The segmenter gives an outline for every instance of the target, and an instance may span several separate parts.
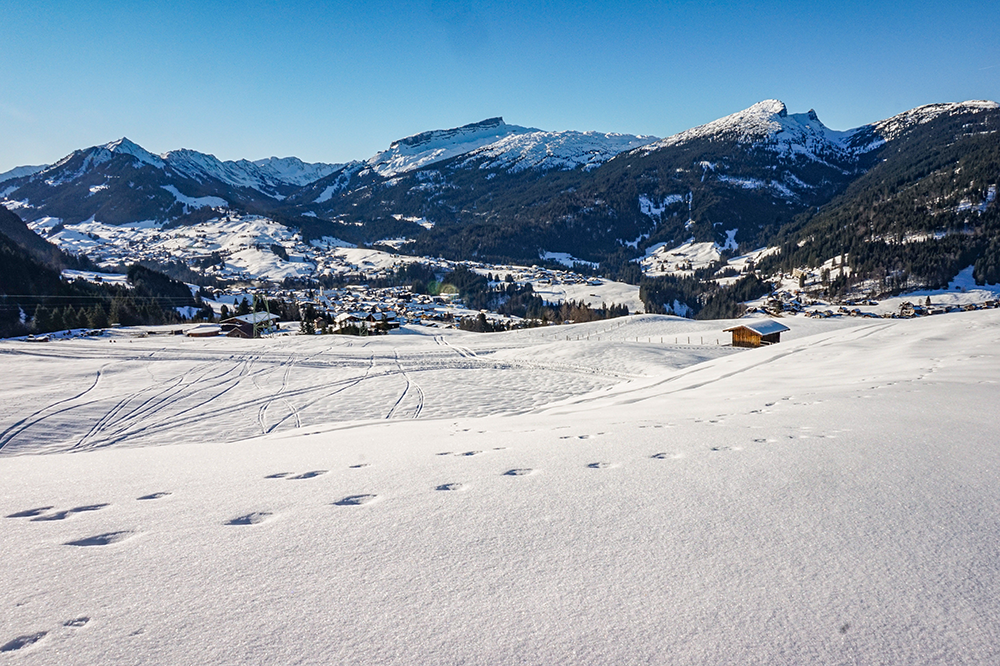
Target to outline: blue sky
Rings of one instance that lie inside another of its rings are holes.
[[[156,153],[187,147],[228,159],[295,155],[308,161],[337,162],[368,157],[399,137],[502,115],[508,123],[550,129],[600,130],[665,136],[739,110],[768,97],[782,99],[793,113],[814,108],[827,126],[845,130],[925,103],[1000,98],[1000,4],[993,2],[561,2],[448,2],[443,0],[322,2],[57,2],[0,0],[0,172],[18,165],[53,162],[73,150],[126,136]]]

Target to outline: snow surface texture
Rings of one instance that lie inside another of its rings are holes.
[[[209,431],[190,435],[182,445],[105,449],[84,454],[0,455],[0,555],[8,564],[0,575],[0,658],[34,664],[157,663],[336,663],[340,664],[653,663],[918,663],[987,664],[1000,662],[1000,564],[997,560],[1000,454],[995,434],[1000,312],[987,311],[838,328],[798,328],[814,322],[791,320],[792,336],[771,348],[733,353],[679,371],[656,365],[653,345],[619,343],[606,349],[611,359],[648,366],[649,376],[518,415],[333,423],[248,441],[217,444]],[[45,353],[63,355],[62,372],[79,376],[110,362],[97,384],[134,390],[121,350],[73,360],[76,343],[51,343],[28,361],[24,343],[4,342],[5,364],[40,373],[8,375],[5,399],[19,386],[44,393]],[[68,402],[50,402],[52,395],[31,407],[34,417],[62,418],[64,432],[89,430]],[[430,366],[435,356],[482,338],[417,338]],[[301,344],[289,340],[228,342],[232,353],[255,357],[265,345]],[[586,363],[592,343],[574,341],[551,347]],[[394,386],[369,386],[372,401],[404,397],[402,379]],[[539,369],[526,392],[557,385],[562,378]],[[133,364],[155,366],[157,355],[132,348]],[[148,426],[166,422],[152,393]],[[200,384],[194,374],[176,386],[176,398]],[[486,387],[494,377],[481,368],[468,370]],[[452,389],[452,408],[461,413],[465,394]],[[402,336],[381,343],[410,354]],[[170,340],[166,350],[195,349],[182,340]],[[245,402],[245,418],[254,420],[258,404]],[[527,337],[520,348],[545,352]],[[663,326],[705,325],[662,319]],[[656,318],[641,318],[648,331],[659,325]],[[306,366],[290,365],[289,382]]]
[[[11,342],[0,348],[10,353],[8,394],[0,389],[7,408],[0,422],[0,448],[7,453],[93,449],[113,445],[144,446],[201,440],[228,441],[324,423],[332,419],[401,419],[485,415],[536,408],[556,400],[616,384],[625,378],[645,375],[649,369],[684,366],[733,352],[716,342],[728,338],[714,322],[700,340],[676,339],[678,327],[690,331],[690,324],[682,320],[634,318],[626,328],[622,320],[486,336],[416,326],[405,329],[419,335],[363,338],[341,336],[272,338],[240,345],[227,338],[177,340],[171,336],[128,337],[137,331],[113,331],[115,337],[84,338],[41,348],[36,344]],[[655,336],[656,346],[642,351],[632,363],[617,358],[613,351],[621,342],[639,337],[647,343]],[[585,338],[567,350],[565,336]],[[39,405],[59,405],[37,412]]]

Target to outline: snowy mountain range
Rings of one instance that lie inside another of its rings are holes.
[[[640,259],[651,246],[675,247],[690,240],[745,250],[767,245],[798,216],[828,205],[868,173],[884,173],[886,156],[892,154],[893,169],[907,169],[921,146],[949,146],[957,133],[995,142],[990,123],[1000,115],[996,102],[982,101],[925,105],[858,128],[838,132],[825,127],[814,110],[792,114],[779,100],[765,100],[741,111],[666,138],[587,131],[548,131],[506,123],[499,117],[450,129],[433,130],[400,139],[370,158],[342,164],[306,163],[293,157],[227,161],[186,148],[156,155],[127,139],[76,151],[49,167],[20,167],[0,176],[0,199],[28,222],[49,218],[58,222],[197,224],[229,213],[266,216],[301,231],[304,238],[335,237],[351,243],[371,244],[389,240],[399,251],[451,258],[531,261],[565,254],[595,263]],[[986,193],[995,178],[970,188],[934,191],[951,209],[986,212],[996,206]]]
[[[223,161],[212,155],[188,149],[173,150],[157,156],[126,138],[74,152],[52,165],[18,167],[0,175],[0,183],[8,183],[1,192],[8,202],[18,202],[22,211],[46,209],[49,200],[61,198],[56,190],[85,181],[89,183],[83,199],[92,199],[94,194],[114,187],[106,165],[114,161],[138,171],[148,166],[160,172],[154,179],[161,188],[175,194],[176,201],[185,205],[184,212],[209,205],[239,208],[257,198],[257,208],[272,209],[297,190],[332,176],[333,187],[326,183],[312,202],[324,203],[353,176],[391,177],[466,154],[482,168],[505,166],[510,169],[568,169],[598,166],[623,150],[646,144],[656,138],[591,132],[549,132],[504,123],[503,118],[494,118],[456,128],[424,132],[392,142],[389,147],[366,160],[344,164],[306,163],[294,157]],[[98,214],[98,207],[82,204],[82,210],[68,213],[62,204],[44,213],[72,219]],[[169,201],[164,201],[160,211],[151,211],[155,220],[175,219],[179,210]],[[106,183],[94,182],[93,174],[103,174]],[[48,192],[31,186],[43,182]],[[271,202],[258,200],[261,194]],[[138,186],[130,180],[129,189]]]

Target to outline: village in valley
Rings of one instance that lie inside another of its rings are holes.
[[[153,224],[107,225],[92,221],[69,225],[45,218],[32,224],[33,229],[68,252],[87,253],[104,272],[65,270],[63,279],[127,284],[119,268],[132,261],[186,266],[203,286],[188,284],[212,313],[188,307],[178,309],[188,323],[178,329],[192,336],[227,335],[245,337],[279,333],[374,335],[388,333],[408,325],[455,328],[481,318],[478,330],[502,330],[529,326],[574,323],[570,320],[539,321],[467,307],[457,289],[443,282],[432,286],[401,283],[397,274],[411,266],[439,279],[461,268],[488,278],[490,288],[511,284],[530,290],[551,305],[577,301],[593,308],[615,304],[626,307],[629,315],[646,311],[637,286],[596,276],[592,265],[564,254],[546,253],[547,265],[517,266],[410,256],[394,251],[406,242],[390,241],[360,248],[330,237],[305,242],[300,233],[266,218],[229,213],[195,226],[171,228]],[[977,286],[969,270],[961,272],[946,289],[875,300],[862,294],[834,299],[826,295],[831,271],[844,270],[844,256],[813,269],[795,269],[791,274],[759,275],[775,287],[766,296],[746,303],[746,317],[903,318],[998,307],[997,289]],[[757,265],[774,250],[768,247],[735,257],[716,244],[686,242],[675,248],[653,247],[639,263],[645,274],[686,276],[707,268],[721,287],[741,277],[759,272]]]

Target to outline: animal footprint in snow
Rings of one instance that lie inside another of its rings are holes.
[[[10,514],[5,517],[9,518],[21,518],[37,516],[53,508],[52,506],[48,506],[44,507],[40,507],[21,511]]]
[[[744,449],[742,447],[734,446],[718,446],[716,447],[712,447],[711,450],[716,452],[723,451],[740,451]]]
[[[129,531],[119,531],[117,532],[110,532],[65,543],[65,545],[84,547],[93,546],[105,546],[121,542],[132,537],[136,533]]]
[[[508,476],[524,476],[533,474],[535,470],[528,468],[514,468],[516,469],[511,469],[503,473],[503,475]]]
[[[272,514],[268,512],[254,512],[231,519],[224,524],[229,525],[254,525],[259,524],[267,520]]]
[[[294,476],[288,478],[288,480],[300,480],[314,478],[321,475],[326,474],[329,470],[314,470],[307,472]]]
[[[377,495],[371,494],[362,494],[358,495],[347,496],[333,503],[334,505],[341,506],[357,506],[370,503],[377,499]]]
[[[48,521],[63,520],[75,513],[96,511],[111,505],[103,504],[85,505],[47,515],[40,515],[31,519],[33,521]]]
[[[482,453],[482,451],[478,450],[472,450],[474,451],[469,451],[457,454],[456,455],[463,457],[465,457],[474,456]]]
[[[605,469],[610,468],[615,466],[614,464],[606,462],[595,462],[587,465],[587,468],[594,469]]]
[[[435,490],[440,491],[459,491],[464,489],[466,487],[460,483],[446,483],[436,487]]]
[[[270,479],[300,480],[313,478],[319,476],[328,472],[328,470],[315,470],[292,476],[294,472],[282,472],[269,475],[263,478]]]
[[[671,459],[679,459],[684,455],[680,453],[661,452],[652,455],[651,458],[660,460]]]
[[[0,653],[5,652],[13,652],[30,646],[36,643],[46,636],[47,632],[43,631],[32,634],[20,636],[13,639],[0,647]]]
[[[63,626],[67,627],[76,628],[82,627],[88,623],[91,618],[84,616],[77,618],[71,619],[63,622]]]
[[[349,466],[350,469],[359,469],[367,467],[371,466],[369,465],[371,464],[363,463],[359,463],[361,464],[357,464]]]
[[[162,498],[170,495],[170,492],[158,492],[150,494],[138,498],[136,499],[142,501],[147,500],[154,500]]]

